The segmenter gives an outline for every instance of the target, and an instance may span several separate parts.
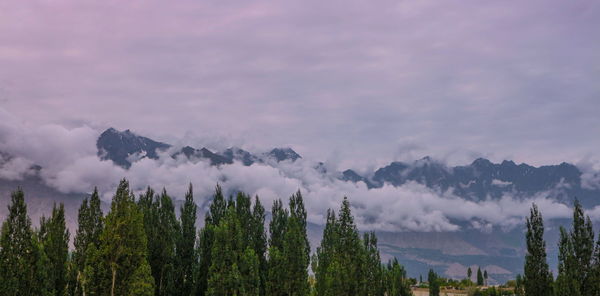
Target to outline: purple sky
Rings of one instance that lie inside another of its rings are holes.
[[[348,166],[365,166],[429,155],[456,163],[465,163],[482,154],[497,161],[505,158],[536,164],[600,159],[600,1],[533,1],[302,1],[0,1],[0,108],[29,127],[56,123],[71,128],[87,125],[99,130],[112,126],[170,142],[183,138],[216,148],[234,144],[249,147],[293,146],[300,154],[316,159],[336,159]]]

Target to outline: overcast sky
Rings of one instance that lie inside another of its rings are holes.
[[[481,154],[497,161],[507,158],[538,165],[600,158],[600,2],[571,0],[485,1],[311,1],[16,1],[0,1],[0,107],[27,126],[58,124],[71,128],[87,125],[99,131],[110,126],[131,130],[166,142],[189,138],[209,146],[239,145],[249,147],[291,146],[303,156],[321,160],[332,159],[354,167],[431,155],[455,163],[468,163]]]

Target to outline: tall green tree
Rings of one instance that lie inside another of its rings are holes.
[[[71,290],[73,295],[78,296],[86,293],[86,288],[83,284],[83,274],[85,267],[87,261],[92,262],[93,260],[88,260],[92,251],[88,252],[88,248],[92,245],[95,251],[100,247],[100,238],[103,228],[103,213],[101,209],[101,203],[97,188],[94,189],[90,197],[83,200],[78,212],[78,228],[74,240],[74,245],[75,249],[73,253],[72,264],[73,269],[71,282],[72,284]]]
[[[258,259],[259,288],[259,295],[265,295],[266,289],[267,272],[268,268],[266,256],[267,250],[267,238],[264,225],[265,221],[265,210],[260,201],[259,197],[256,195],[252,213],[251,232],[250,236],[252,240],[251,245]]]
[[[582,295],[592,295],[593,280],[591,275],[592,269],[592,258],[594,250],[594,234],[590,217],[585,215],[582,206],[577,199],[574,206],[573,223],[571,233],[573,256],[577,267],[574,271],[574,277],[578,280],[578,284]]]
[[[100,280],[110,279],[101,284],[100,295],[129,295],[141,285],[146,286],[154,286],[151,275],[145,274],[149,269],[141,267],[147,264],[147,240],[144,229],[144,216],[136,204],[133,193],[129,191],[129,183],[124,178],[120,183],[111,204],[110,211],[106,217],[103,231],[100,238],[101,243],[99,251],[102,265],[97,267],[103,274],[99,275]],[[146,281],[141,283],[135,281]]]
[[[575,278],[575,270],[577,267],[574,260],[572,242],[568,233],[561,225],[560,230],[559,248],[558,261],[559,259],[558,268],[558,274],[554,286],[554,292],[556,296],[578,296],[582,295],[580,289],[577,278]]]
[[[65,222],[65,216],[64,205],[61,203],[58,207],[54,204],[50,218],[41,217],[39,236],[44,252],[48,259],[48,268],[49,272],[48,277],[51,287],[51,293],[54,295],[65,295],[68,278],[67,262],[69,255],[69,239],[70,235]]]
[[[176,258],[178,269],[177,282],[177,286],[180,287],[180,294],[183,296],[190,296],[194,295],[195,284],[194,273],[198,260],[195,248],[196,238],[196,226],[197,206],[194,201],[193,196],[193,188],[191,183],[185,197],[185,201],[180,211],[180,218],[181,232],[178,238],[176,250]]]
[[[272,218],[269,224],[269,238],[268,265],[266,289],[266,295],[285,295],[286,291],[285,286],[287,267],[284,252],[285,232],[286,234],[289,216],[289,212],[283,206],[281,200],[275,200],[271,209]]]
[[[214,233],[215,229],[219,224],[221,220],[225,215],[227,208],[227,202],[226,202],[222,192],[222,188],[217,184],[211,205],[210,206],[209,211],[205,217],[205,226],[200,230],[198,246],[199,264],[197,274],[196,291],[196,295],[201,296],[205,296],[208,286],[208,282],[209,270],[212,264],[212,252],[214,240]]]
[[[50,295],[50,282],[47,268],[49,263],[41,245],[38,241],[31,226],[31,221],[27,214],[27,207],[24,198],[24,192],[19,188],[11,194],[11,203],[8,207],[9,213],[2,225],[0,236],[0,275],[0,295],[10,296],[31,295]]]
[[[327,216],[327,220],[321,245],[317,250],[317,259],[315,276],[317,281],[316,288],[317,295],[361,295],[365,293],[364,279],[366,276],[365,249],[359,235],[351,213],[350,204],[345,196],[341,207],[339,217],[336,219],[334,212],[329,210]]]
[[[471,280],[472,274],[472,272],[471,267],[468,267],[467,273],[467,277],[470,281]]]
[[[412,296],[412,292],[410,288],[410,284],[406,275],[406,272],[403,266],[399,264],[397,258],[392,259],[394,260],[390,260],[385,271],[385,295],[390,296]],[[377,295],[382,295],[384,294],[378,293]]]
[[[286,279],[283,284],[286,291],[286,295],[299,295],[297,296],[307,295],[309,291],[308,278],[308,266],[310,262],[310,248],[306,229],[307,221],[306,223],[307,214],[305,210],[301,193],[299,191],[290,197],[289,206],[290,206],[289,217],[286,230],[284,235],[283,252],[283,256],[286,263]]]
[[[428,274],[429,294],[431,296],[439,296],[440,294],[440,284],[438,276],[432,269],[430,269]]]
[[[227,207],[226,215],[214,229],[214,240],[212,250],[213,259],[208,274],[208,280],[207,295],[214,296],[240,295],[245,295],[244,284],[244,280],[240,268],[240,255],[239,251],[243,243],[241,227],[236,216],[235,207]]]
[[[533,204],[530,211],[530,215],[526,220],[527,231],[526,235],[527,251],[524,270],[525,275],[525,294],[529,296],[540,296],[552,294],[552,284],[553,278],[546,260],[546,245],[543,237],[544,231],[543,219],[541,214],[538,209],[536,204]],[[478,281],[479,283],[479,274]]]
[[[484,284],[484,280],[480,267],[478,267],[477,274],[477,285],[479,286],[483,286]]]
[[[377,244],[377,238],[374,232],[370,232],[363,235],[363,241],[365,252],[365,257],[364,261],[365,267],[365,274],[363,282],[364,287],[363,290],[365,294],[370,296],[383,295],[384,289],[384,270],[382,267],[380,253]],[[400,271],[395,269],[401,268],[403,270],[396,260],[394,262],[390,262],[390,266],[394,271],[394,280],[399,280],[403,281],[405,278],[405,274],[399,274]],[[397,286],[398,283],[394,283],[395,285],[394,291],[398,291]]]

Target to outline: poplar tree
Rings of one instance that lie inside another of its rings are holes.
[[[544,231],[543,218],[534,202],[530,211],[530,216],[526,221],[527,231],[526,235],[527,251],[524,270],[525,282],[525,294],[529,296],[546,296],[552,294],[552,277],[546,259],[546,251],[544,237],[543,239]],[[478,275],[478,285],[479,283],[479,273]]]
[[[393,258],[395,259],[389,261],[387,267],[385,271],[385,295],[390,296],[411,296],[412,292],[406,274],[406,272],[403,266],[399,264],[397,258]],[[381,292],[374,295],[383,295]]]
[[[316,294],[321,296],[326,295],[335,295],[334,291],[335,282],[334,284],[335,276],[331,273],[335,272],[335,263],[336,244],[338,240],[338,225],[336,216],[334,211],[328,208],[326,221],[320,246],[317,249],[313,264],[313,271],[315,272],[316,286]]]
[[[593,280],[591,274],[591,270],[592,258],[594,250],[594,235],[592,227],[592,223],[589,216],[585,216],[583,209],[578,200],[575,200],[573,219],[573,223],[571,233],[572,246],[574,263],[576,267],[574,270],[574,278],[578,280],[579,289],[582,295],[592,295],[592,290]]]
[[[74,245],[75,249],[73,253],[72,266],[74,270],[73,275],[74,278],[72,290],[74,295],[82,295],[86,292],[86,288],[83,284],[84,280],[83,276],[86,263],[94,260],[88,259],[93,251],[88,251],[88,247],[93,247],[95,252],[100,246],[100,235],[103,229],[103,214],[101,208],[101,203],[97,188],[94,189],[90,197],[83,200],[78,212],[78,228],[74,240]]]
[[[224,217],[214,229],[214,240],[212,250],[213,259],[208,274],[207,295],[214,296],[240,295],[245,295],[243,279],[240,269],[239,251],[242,244],[242,235],[239,222],[236,218],[235,207],[229,206]]]
[[[100,279],[108,278],[108,282],[101,283],[100,295],[131,295],[139,286],[154,286],[152,278],[147,272],[147,240],[144,229],[143,215],[135,202],[134,194],[129,191],[129,183],[124,178],[120,183],[111,204],[110,210],[105,220],[105,226],[100,238],[101,243],[99,253],[103,266],[95,266],[102,274],[98,275]]]
[[[439,296],[440,294],[440,285],[439,281],[438,276],[432,269],[430,269],[428,275],[429,292],[429,296]]]
[[[301,193],[299,191],[290,197],[289,205],[290,209],[289,214],[289,218],[287,222],[287,227],[284,235],[283,256],[286,263],[286,279],[284,283],[284,287],[287,295],[296,295],[300,296],[307,295],[309,291],[308,280],[308,266],[310,262],[310,248],[306,231],[306,220],[307,214],[304,205]]]
[[[177,286],[180,287],[180,294],[183,296],[193,296],[195,288],[194,273],[198,260],[195,248],[196,238],[196,226],[197,206],[194,201],[193,196],[193,188],[191,183],[186,194],[184,203],[180,210],[180,218],[181,232],[177,242],[176,253],[176,259],[178,268],[177,281]]]
[[[575,200],[574,206],[572,227],[569,233],[561,226],[561,234],[559,242],[559,272],[555,286],[556,290],[556,295],[600,295],[596,294],[598,279],[593,265],[594,261],[594,235],[591,221],[589,217],[585,215],[582,207],[578,200]]]
[[[265,295],[266,289],[267,272],[268,268],[266,256],[267,248],[267,240],[264,223],[265,223],[265,210],[260,201],[259,197],[256,195],[252,215],[251,234],[250,236],[252,240],[251,244],[256,256],[258,260],[259,288],[259,295]]]
[[[221,187],[217,184],[211,205],[205,219],[205,224],[199,234],[198,252],[199,256],[199,260],[198,275],[196,287],[196,295],[201,296],[207,295],[206,294],[208,283],[209,270],[212,264],[212,253],[214,238],[214,233],[215,229],[219,224],[221,220],[224,216],[227,209],[227,203],[224,198]]]
[[[554,291],[556,296],[578,296],[582,295],[580,289],[577,278],[575,278],[575,270],[577,267],[573,255],[573,248],[570,236],[566,230],[561,225],[560,230],[559,248],[558,261],[559,259],[558,268],[558,274],[554,286]]]
[[[19,188],[11,194],[11,203],[8,207],[9,213],[2,225],[0,236],[0,275],[0,295],[7,296],[34,295],[50,295],[48,270],[47,269],[49,262],[43,251],[43,247],[39,243],[35,234],[31,226],[31,221],[27,214],[27,208],[24,198],[24,194],[21,188]]]
[[[365,252],[365,257],[364,261],[365,267],[365,276],[362,285],[364,285],[363,290],[365,294],[371,296],[378,295],[382,295],[384,290],[383,281],[383,272],[380,254],[377,245],[377,238],[374,232],[370,232],[363,235],[363,241]],[[390,262],[390,272],[396,273],[391,277],[395,280],[399,280],[403,281],[405,277],[405,274],[400,274],[401,272],[395,269],[400,266],[396,260],[394,261],[397,266]],[[394,292],[400,289],[394,288]]]
[[[45,254],[48,259],[48,280],[50,284],[50,290],[53,295],[65,295],[68,277],[67,266],[67,262],[69,254],[68,246],[69,242],[69,230],[66,228],[64,206],[62,203],[58,207],[54,204],[50,218],[41,217],[40,225],[39,238]]]
[[[283,206],[280,199],[274,201],[271,212],[272,214],[272,218],[269,224],[269,241],[267,281],[266,285],[267,295],[285,295],[285,279],[287,268],[283,250],[284,248],[285,235],[287,228],[289,213]]]
[[[479,286],[483,286],[484,284],[484,280],[480,267],[478,267],[477,274],[477,285]]]
[[[346,196],[342,203],[338,220],[336,218],[334,212],[329,210],[327,216],[327,220],[321,245],[317,250],[316,277],[317,282],[316,289],[317,295],[360,295],[364,294],[364,278],[366,274],[364,261],[365,255],[364,249],[351,213],[350,204]]]

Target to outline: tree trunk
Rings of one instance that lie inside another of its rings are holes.
[[[111,296],[114,296],[115,291],[113,290],[115,290],[116,274],[116,268],[114,267],[112,267],[112,283],[111,292]]]

